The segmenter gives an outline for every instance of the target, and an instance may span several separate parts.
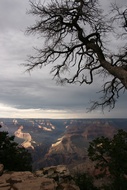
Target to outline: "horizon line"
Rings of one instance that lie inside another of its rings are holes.
[[[19,118],[21,117],[17,118],[19,117],[0,117],[0,119],[46,119],[59,120],[65,120],[63,119],[69,120],[73,119],[74,120],[78,120],[81,119],[81,120],[85,119],[83,120],[88,119],[127,119],[126,117],[118,117],[120,118],[116,117],[108,117],[104,118],[100,117],[96,118],[98,117],[94,118],[95,117],[91,118],[49,118],[37,117],[39,118],[35,117],[36,118],[32,117],[24,118],[25,117]]]

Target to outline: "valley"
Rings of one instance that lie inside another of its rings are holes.
[[[15,135],[15,141],[26,148],[31,152],[33,159],[33,171],[45,167],[55,165],[64,164],[70,166],[75,166],[80,163],[84,163],[88,159],[87,154],[87,149],[89,145],[89,142],[97,137],[102,136],[106,136],[110,138],[116,133],[118,129],[122,129],[126,131],[127,129],[127,119],[22,119],[0,118],[0,124],[1,126],[0,131],[8,131],[10,135]]]

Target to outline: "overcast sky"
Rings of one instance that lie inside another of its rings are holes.
[[[13,118],[31,118],[29,117],[38,118],[108,118],[119,118],[127,116],[127,93],[121,96],[114,109],[109,112],[105,110],[104,115],[101,110],[96,110],[90,113],[85,112],[88,107],[91,100],[97,100],[98,96],[98,93],[96,93],[101,85],[101,81],[97,81],[93,85],[89,86],[68,85],[64,86],[57,85],[55,81],[52,80],[52,76],[50,74],[50,68],[44,68],[43,70],[35,69],[31,74],[27,73],[22,65],[26,60],[28,55],[34,53],[33,46],[37,46],[38,40],[35,36],[27,36],[24,34],[27,27],[34,23],[34,18],[25,12],[30,9],[30,5],[28,0],[0,0],[0,72],[0,117]],[[104,6],[107,6],[106,0],[103,0]],[[124,5],[126,0],[119,1]]]

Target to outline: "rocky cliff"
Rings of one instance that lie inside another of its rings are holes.
[[[73,180],[67,167],[62,165],[49,167],[32,173],[28,171],[24,172],[8,172],[4,171],[4,168],[2,164],[0,166],[0,189],[3,190],[46,190],[79,190],[78,186],[76,186],[74,181]]]
[[[81,123],[80,125],[74,124],[68,125],[65,134],[56,140],[49,148],[47,152],[42,159],[38,160],[40,161],[35,164],[37,165],[38,163],[38,168],[48,166],[62,164],[69,165],[76,164],[84,162],[87,158],[87,150],[90,141],[99,136],[106,136],[110,138],[113,136],[116,131],[115,127],[111,125],[111,124],[107,122],[103,123],[99,121],[97,121],[93,123],[88,125],[84,125]]]

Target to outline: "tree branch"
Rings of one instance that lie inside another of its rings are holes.
[[[29,13],[33,15],[38,17],[38,19],[34,25],[28,28],[27,33],[37,33],[45,38],[45,43],[43,49],[37,49],[37,56],[30,56],[27,65],[27,71],[31,71],[33,69],[38,66],[41,68],[49,64],[53,65],[51,72],[56,79],[61,83],[68,83],[91,84],[94,82],[94,77],[95,73],[99,73],[101,68],[102,75],[106,73],[110,76],[111,80],[105,83],[101,92],[105,95],[101,98],[102,102],[101,103],[97,102],[94,103],[91,109],[94,109],[99,106],[105,107],[114,108],[116,102],[119,97],[120,91],[127,88],[127,49],[126,44],[123,48],[125,50],[117,55],[111,53],[107,54],[106,50],[103,43],[105,39],[107,34],[114,31],[112,25],[117,20],[124,21],[124,37],[126,33],[127,21],[127,8],[122,13],[117,6],[113,6],[113,11],[117,13],[117,17],[112,17],[112,21],[107,21],[100,8],[97,0],[90,1],[80,0],[69,1],[67,0],[58,2],[57,0],[53,0],[45,5],[38,3],[31,3],[31,9]],[[68,76],[68,70],[70,74]]]

